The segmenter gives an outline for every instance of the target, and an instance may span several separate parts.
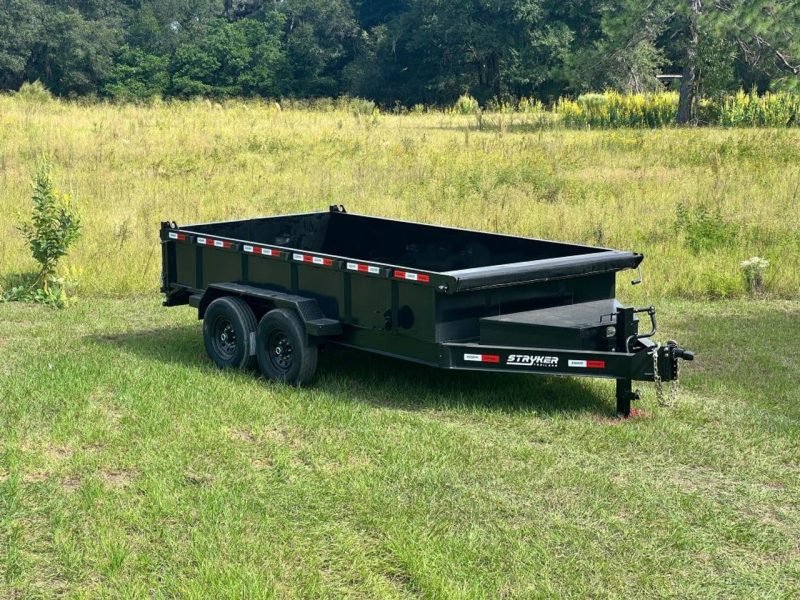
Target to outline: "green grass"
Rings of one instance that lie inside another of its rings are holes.
[[[162,309],[156,298],[91,299],[63,311],[17,304],[0,305],[2,461],[0,465],[0,597],[431,597],[792,597],[800,587],[800,412],[796,342],[800,337],[800,302],[662,303],[663,330],[699,352],[697,362],[687,366],[677,409],[659,409],[649,388],[641,404],[646,415],[622,424],[614,419],[613,386],[602,381],[442,372],[357,352],[331,349],[323,354],[317,384],[303,391],[266,383],[252,374],[217,372],[204,356],[200,327],[191,309]]]

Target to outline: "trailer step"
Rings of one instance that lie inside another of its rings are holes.
[[[333,336],[341,334],[342,330],[341,322],[337,320],[328,318],[321,318],[308,321],[305,323],[307,332],[311,335],[316,336]]]

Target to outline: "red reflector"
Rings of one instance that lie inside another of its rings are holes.
[[[300,254],[296,253],[292,255],[294,260],[312,264],[327,266],[333,266],[333,259],[326,258]]]
[[[595,360],[588,360],[586,366],[586,368],[602,369],[606,367],[606,365],[605,361]]]
[[[408,272],[396,270],[394,273],[394,278],[402,279],[410,281],[414,281],[427,283],[430,281],[430,277],[428,275]]]
[[[228,241],[212,239],[207,238],[203,237],[197,237],[197,244],[203,245],[221,248],[232,248],[232,243]]]
[[[499,363],[500,361],[500,356],[498,355],[482,355],[482,362],[491,363]]]

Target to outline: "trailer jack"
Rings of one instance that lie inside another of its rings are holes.
[[[617,406],[616,410],[618,418],[628,418],[631,413],[631,402],[640,400],[640,391],[632,389],[632,380],[628,379],[616,379],[616,396]]]

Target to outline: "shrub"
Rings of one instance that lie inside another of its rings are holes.
[[[545,108],[543,104],[540,100],[532,98],[523,98],[519,100],[518,107],[518,111],[521,113],[532,113],[537,114],[545,112]]]
[[[677,113],[678,99],[677,93],[669,92],[634,94],[622,94],[615,92],[607,92],[602,94],[594,93],[581,95],[576,100],[560,99],[554,109],[557,114],[561,115],[563,123],[569,127],[610,128],[624,127],[639,128],[655,128],[668,126],[675,123]]]
[[[464,94],[458,98],[453,107],[453,111],[462,115],[473,115],[478,113],[480,109],[480,106],[477,100],[468,94]]]
[[[738,232],[735,226],[724,219],[720,207],[710,208],[703,203],[693,208],[680,203],[676,207],[676,218],[675,227],[677,231],[683,233],[686,246],[695,254],[715,249],[734,242]]]
[[[372,101],[356,97],[342,96],[336,100],[336,105],[337,109],[350,112],[354,117],[363,116],[372,116],[377,110],[376,104]]]
[[[12,288],[6,296],[5,300],[22,300],[42,302],[62,306],[66,300],[66,294],[64,280],[57,277],[58,264],[79,237],[81,228],[80,218],[71,197],[53,186],[50,163],[43,161],[38,167],[33,180],[33,191],[32,196],[33,208],[31,219],[20,224],[18,228],[27,240],[34,260],[39,264],[39,270],[35,277]]]
[[[728,127],[785,127],[795,125],[800,125],[800,96],[787,93],[767,93],[760,97],[754,90],[749,93],[742,91],[733,96],[726,97],[719,102],[719,124]]]
[[[740,263],[744,276],[747,288],[751,295],[760,296],[764,294],[765,290],[765,286],[764,275],[766,270],[769,266],[769,262],[765,259],[755,256]]]
[[[22,84],[18,92],[16,92],[16,97],[26,102],[34,104],[44,104],[52,101],[53,97],[51,92],[38,79],[32,83],[26,82]]]

